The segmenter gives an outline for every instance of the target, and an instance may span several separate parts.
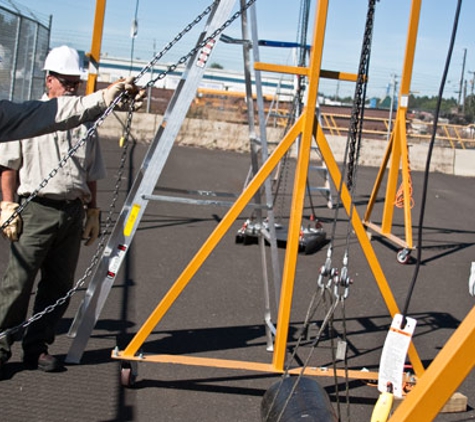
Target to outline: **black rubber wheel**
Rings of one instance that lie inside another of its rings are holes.
[[[243,237],[243,245],[249,245],[258,243],[258,241],[257,237],[244,234]]]
[[[133,369],[131,363],[127,362],[123,362],[122,364],[121,362],[120,373],[120,382],[122,386],[127,387],[129,388],[134,386],[136,378],[136,373]]]

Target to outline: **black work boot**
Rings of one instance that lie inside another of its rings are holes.
[[[58,359],[51,355],[46,352],[44,352],[39,355],[25,355],[23,359],[25,366],[29,369],[37,369],[46,372],[56,372],[62,369],[62,365],[60,363]]]

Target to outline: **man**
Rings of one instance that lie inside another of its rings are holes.
[[[40,276],[33,308],[35,314],[54,304],[72,288],[82,237],[86,239],[86,245],[91,244],[98,236],[100,227],[99,212],[96,202],[97,180],[105,177],[105,169],[97,138],[91,137],[58,171],[23,210],[21,217],[17,215],[2,232],[11,241],[9,263],[0,285],[0,332],[20,324],[26,319],[29,300],[38,271]],[[3,168],[1,179],[2,196],[0,222],[7,222],[19,205],[16,200],[17,194],[20,203],[28,197],[75,144],[85,136],[88,127],[83,125],[73,129],[15,142],[0,143],[0,164]],[[52,372],[61,368],[59,361],[48,353],[48,346],[54,342],[55,328],[67,308],[67,302],[27,326],[22,338],[23,360],[28,368]],[[75,95],[79,86],[81,71],[77,51],[66,46],[51,49],[44,66],[46,91],[43,100]],[[0,339],[0,365],[4,364],[11,356],[12,335]],[[83,230],[85,215],[86,223]]]
[[[85,122],[94,120],[120,95],[126,91],[135,101],[135,110],[141,107],[145,94],[145,90],[138,90],[133,81],[133,76],[111,85],[107,88],[83,97],[65,97],[55,98],[48,101],[30,101],[22,103],[15,103],[5,100],[0,100],[0,142],[37,136],[57,130],[66,130]],[[116,105],[115,110],[122,111],[127,111],[129,106],[126,100]]]

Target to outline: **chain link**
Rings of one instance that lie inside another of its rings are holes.
[[[8,329],[0,333],[0,339],[16,332],[24,329],[47,314],[52,312],[57,308],[65,304],[78,290],[84,286],[85,282],[92,274],[93,270],[96,266],[105,247],[106,241],[106,233],[109,233],[113,222],[112,216],[113,216],[122,181],[127,157],[133,113],[133,104],[131,104],[131,108],[128,113],[124,133],[124,143],[119,166],[117,173],[116,181],[105,224],[97,248],[90,261],[89,265],[85,270],[84,274],[64,296],[58,299],[55,303],[48,306],[43,310],[33,315],[28,319],[22,323],[14,327]]]
[[[97,133],[97,129],[112,112],[115,106],[120,100],[119,98],[123,98],[123,94],[113,101],[109,107],[104,112],[87,131],[83,138],[82,138],[73,146],[70,149],[57,165],[45,178],[38,186],[25,200],[0,227],[2,231],[18,216],[20,215],[24,209],[38,194],[40,190],[47,186],[47,185],[52,178],[56,176],[60,169],[64,167],[67,162],[87,141],[89,139]],[[130,106],[134,107],[134,100],[130,100]]]
[[[104,230],[101,235],[98,246],[84,274],[66,294],[55,302],[17,326],[10,328],[0,333],[0,339],[5,337],[25,328],[49,313],[53,312],[56,308],[65,304],[84,284],[86,279],[90,277],[94,268],[97,264],[105,246],[105,235],[109,230],[112,224],[112,217],[119,192],[126,160],[135,101],[125,92],[116,98],[88,130],[82,139],[77,142],[60,161],[56,166],[30,195],[1,226],[2,232],[17,216],[21,215],[24,208],[28,205],[59,171],[74,154],[96,133],[98,128],[113,111],[117,104],[126,99],[130,105],[130,109],[128,113],[124,135],[125,141],[116,183],[108,213]],[[257,0],[249,0],[243,8],[238,11],[219,28],[195,47],[187,54],[182,56],[179,60],[146,84],[146,87],[154,86],[155,82],[164,78],[172,71],[185,62],[210,41],[214,39],[221,33]],[[134,79],[136,82],[156,64],[163,56],[167,52],[188,32],[208,14],[213,10],[220,0],[216,0],[190,23],[145,66]]]
[[[97,129],[111,113],[117,104],[126,97],[126,93],[122,93],[119,97],[118,96],[86,133],[82,139],[77,142],[60,161],[57,166],[46,177],[23,203],[13,213],[1,226],[2,232],[16,217],[20,215],[25,207],[38,195],[39,191],[45,187],[49,182],[75,153],[79,148],[83,146],[85,142],[97,132]],[[135,78],[136,82],[145,74],[188,32],[208,14],[212,11],[213,6],[220,2],[216,0],[190,23],[149,62],[139,73]],[[160,79],[162,79],[171,71],[168,69],[163,74]],[[154,84],[156,80],[148,82],[146,87]],[[176,64],[175,66],[172,70],[176,69]]]
[[[196,45],[196,46],[185,55],[181,57],[178,61],[171,65],[164,71],[160,72],[155,78],[150,80],[145,87],[154,86],[156,82],[167,76],[167,74],[175,70],[179,65],[183,64],[211,41],[215,40],[217,36],[221,34],[226,29],[250,7],[258,0],[249,0],[241,9],[237,11],[226,21],[209,36]],[[152,67],[156,61],[154,58],[139,74],[136,79],[142,76],[148,70]],[[207,8],[192,24],[199,22],[207,13],[208,9],[209,9],[220,1],[215,1],[212,5]],[[181,38],[180,34],[188,32],[192,27],[190,23],[178,36]]]
[[[193,29],[193,27],[197,24],[207,15],[212,11],[214,6],[218,4],[220,0],[216,0],[210,5],[206,9],[184,28],[181,32],[176,35],[174,39],[167,44],[160,52],[156,54],[152,60],[138,73],[135,79],[137,81],[150,70],[176,43],[182,39],[184,35]],[[148,81],[146,87],[153,86],[158,79]],[[167,69],[164,76],[159,79],[162,79],[171,71]]]
[[[360,60],[354,101],[351,115],[349,135],[350,140],[349,145],[349,160],[347,166],[347,186],[349,191],[353,189],[356,167],[356,163],[359,157],[360,143],[358,138],[361,132],[361,126],[363,121],[365,96],[368,79],[369,63],[371,48],[372,37],[374,18],[375,4],[377,0],[369,0],[369,5],[367,15],[363,45]]]
[[[118,96],[95,122],[82,139],[77,142],[60,161],[57,165],[22,204],[13,213],[1,226],[2,231],[9,225],[38,194],[49,182],[75,153],[78,149],[84,145],[86,141],[96,133],[98,128],[113,111],[116,105],[125,99],[129,101],[132,105],[133,101],[125,91]],[[183,56],[175,63],[171,65],[164,71],[159,73],[157,77],[148,82],[145,87],[153,86],[159,80],[165,78],[168,74],[176,69],[179,65],[184,63],[210,41],[214,39],[226,29],[236,19],[253,4],[258,0],[249,0],[243,8],[238,11],[219,28],[214,31],[211,35],[202,41],[187,54]],[[220,0],[216,0],[190,23],[147,64],[138,74],[134,80],[136,82],[145,74],[188,32],[208,14],[212,11],[214,6],[218,4]]]

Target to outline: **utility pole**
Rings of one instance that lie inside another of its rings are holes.
[[[474,94],[475,75],[475,71],[468,71],[468,73],[472,74],[472,79],[470,81],[470,95],[473,96]]]
[[[396,74],[392,74],[392,78],[391,85],[392,89],[390,91],[390,106],[388,123],[387,140],[388,142],[389,140],[391,135],[394,105],[394,101],[396,93],[397,87],[397,76]]]
[[[462,110],[462,114],[465,115],[465,108],[467,93],[467,80],[464,81],[463,95]]]
[[[131,45],[130,68],[129,72],[129,76],[132,74],[134,58],[135,40],[136,37],[138,33],[138,16],[139,0],[136,0],[136,4],[135,13],[134,17],[132,21],[131,30],[130,34],[132,42]]]
[[[467,48],[464,48],[464,52],[463,59],[461,76],[460,81],[459,89],[458,94],[459,94],[457,107],[458,111],[459,112],[460,112],[460,108],[463,90],[463,83],[464,79],[465,65],[467,52]]]

